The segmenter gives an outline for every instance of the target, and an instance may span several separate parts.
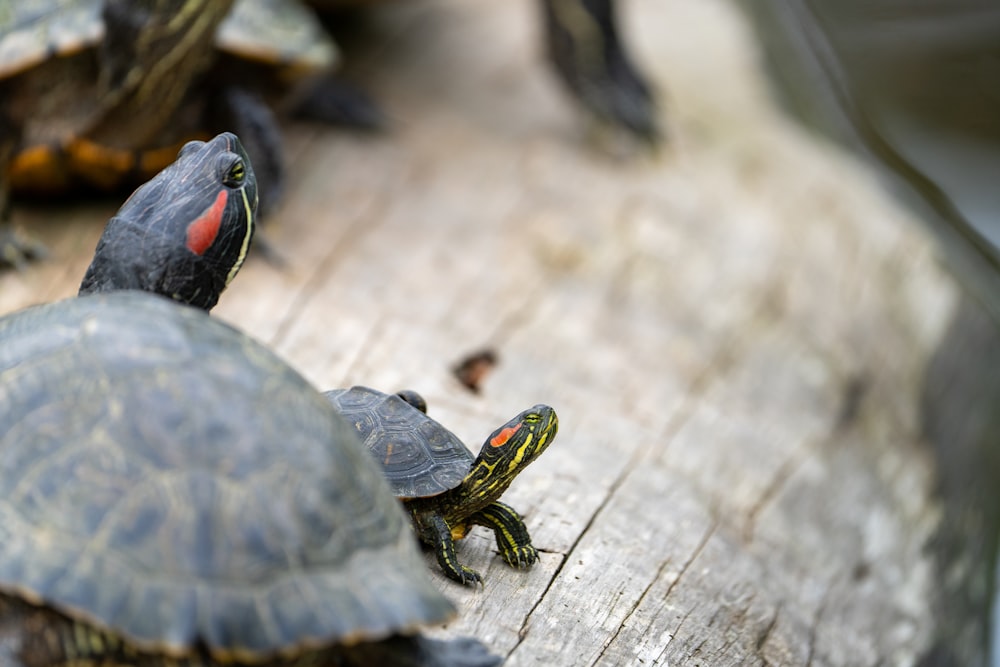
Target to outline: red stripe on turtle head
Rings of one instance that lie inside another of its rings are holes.
[[[517,425],[503,429],[489,441],[490,447],[500,447],[507,443],[512,436],[521,428],[522,424],[518,423]]]
[[[223,215],[228,198],[228,193],[227,189],[221,189],[213,203],[196,219],[187,226],[186,245],[194,254],[201,255],[210,247],[217,237],[221,224]]]

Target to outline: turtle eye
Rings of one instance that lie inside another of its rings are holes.
[[[244,183],[246,176],[246,167],[244,162],[241,158],[237,157],[227,164],[222,181],[226,185],[230,187],[238,187]]]

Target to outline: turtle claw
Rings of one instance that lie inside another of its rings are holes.
[[[465,585],[483,586],[483,581],[481,575],[473,569],[460,565],[457,572],[458,576],[453,576],[454,579]]]
[[[422,539],[426,542],[434,545],[438,562],[445,575],[454,580],[464,585],[482,585],[482,578],[478,572],[462,564],[458,561],[451,527],[440,514],[432,513],[424,515],[414,512],[414,523],[421,531]]]
[[[538,559],[538,553],[536,548],[529,544],[527,545],[520,545],[504,551],[502,555],[505,561],[512,567],[519,569],[523,569],[532,566]]]

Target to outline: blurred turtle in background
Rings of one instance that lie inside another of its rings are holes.
[[[239,133],[256,165],[261,191],[261,212],[265,216],[280,198],[284,180],[281,134],[270,105],[294,104],[301,97],[322,95],[323,85],[311,91],[310,84],[337,64],[337,49],[311,11],[294,0],[131,0],[25,0],[0,7],[0,215],[8,218],[10,191],[47,195],[78,188],[110,191],[135,186],[168,165],[184,142],[226,129]],[[0,229],[0,262],[19,266],[38,253],[37,245],[15,237],[7,225]]]
[[[658,115],[658,109],[654,93],[646,78],[631,58],[620,32],[614,0],[539,0],[548,57],[555,71],[579,106],[592,118],[595,129],[600,133],[613,132],[628,135],[647,145],[656,147],[664,138]],[[386,2],[386,0],[306,0],[308,4],[323,12]]]
[[[330,75],[340,59],[335,44],[311,10],[296,0],[26,0],[0,7],[0,264],[21,266],[42,252],[37,244],[15,235],[8,224],[10,192],[47,195],[79,188],[110,191],[135,186],[166,166],[184,142],[227,129],[239,134],[256,165],[261,193],[261,216],[266,217],[282,196],[285,178],[281,133],[273,111],[292,112],[326,122],[372,129],[384,125],[382,113],[361,91]],[[605,128],[618,128],[653,145],[660,140],[656,106],[649,86],[627,55],[620,39],[611,0],[542,0],[551,62],[577,100]],[[359,0],[311,0],[309,4],[320,10],[357,4]]]

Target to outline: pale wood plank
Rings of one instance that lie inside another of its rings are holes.
[[[722,0],[622,2],[642,60],[669,95],[666,113],[675,140],[661,158],[624,161],[585,149],[579,122],[544,68],[532,1],[428,0],[381,9],[375,41],[353,63],[397,123],[391,134],[370,139],[301,124],[288,130],[292,177],[286,201],[265,232],[289,266],[250,262],[216,312],[272,345],[320,388],[362,383],[390,390],[409,386],[426,394],[432,413],[475,448],[494,426],[533,402],[549,402],[559,410],[562,430],[551,450],[519,478],[504,498],[522,512],[543,558],[530,572],[515,572],[499,561],[491,536],[476,530],[460,548],[462,559],[485,574],[482,590],[465,590],[436,575],[442,589],[459,603],[462,616],[437,634],[475,634],[516,665],[845,665],[912,664],[930,637],[930,563],[922,547],[936,520],[928,461],[916,433],[918,376],[955,301],[955,288],[914,226],[857,164],[792,127],[768,99],[750,36],[736,11]],[[0,278],[2,310],[73,293],[110,205],[54,213],[20,210],[17,219],[52,243],[54,262]],[[483,345],[497,349],[501,362],[474,396],[451,376],[450,365]],[[843,409],[858,386],[866,389],[847,420]]]

